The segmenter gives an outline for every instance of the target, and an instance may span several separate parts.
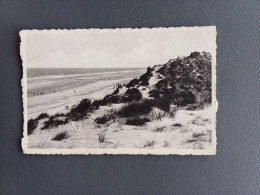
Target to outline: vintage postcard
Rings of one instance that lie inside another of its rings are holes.
[[[20,49],[23,68],[22,88],[23,92],[24,120],[24,131],[22,141],[22,146],[24,153],[31,154],[145,154],[164,155],[172,154],[187,155],[216,155],[216,113],[217,109],[216,90],[216,26],[201,27],[122,29],[93,29],[71,30],[24,30],[20,32],[21,42]]]

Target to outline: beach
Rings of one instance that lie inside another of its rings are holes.
[[[123,84],[145,72],[145,69],[137,70],[120,70],[120,71],[83,74],[54,75],[44,76],[40,76],[33,78],[28,78],[27,85],[28,90],[27,94],[28,114],[28,119],[34,118],[43,113],[53,114],[58,113],[64,113],[74,105],[78,104],[81,100],[85,98],[96,99],[102,98],[106,95],[113,92],[117,84]]]
[[[215,148],[213,136],[215,109],[212,103],[210,73],[211,69],[210,54],[195,52],[190,56],[172,60],[165,64],[155,66],[140,70],[120,70],[110,71],[96,70],[96,72],[76,71],[72,69],[60,70],[53,71],[41,69],[42,73],[34,77],[29,77],[27,94],[28,98],[28,138],[27,147],[33,149],[106,149],[159,149],[163,148],[172,153],[171,149],[180,150],[205,150],[205,154]],[[199,69],[197,63],[202,64]],[[182,70],[185,65],[185,71]]]
[[[175,118],[166,116],[159,120],[152,121],[143,126],[134,126],[121,124],[120,122],[110,122],[105,125],[100,125],[93,122],[97,117],[101,117],[112,110],[119,110],[124,105],[120,104],[114,104],[110,106],[101,106],[99,110],[94,111],[89,118],[79,121],[72,121],[67,124],[52,128],[48,130],[40,130],[46,120],[45,118],[40,122],[39,126],[29,138],[27,147],[37,149],[77,149],[86,148],[90,149],[101,148],[113,148],[111,149],[120,148],[128,149],[131,148],[137,148],[158,149],[162,148],[169,149],[210,149],[212,146],[212,132],[213,126],[212,121],[212,107],[208,107],[203,110],[190,111],[184,110],[177,110]],[[54,137],[62,132],[66,132],[68,138],[58,141],[53,140]],[[101,142],[99,137],[100,135],[104,136],[105,141]]]

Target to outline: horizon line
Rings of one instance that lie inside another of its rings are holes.
[[[25,67],[28,68],[32,68],[36,69],[45,68],[49,68],[53,69],[56,68],[80,68],[78,69],[83,68],[96,69],[100,68],[101,69],[110,69],[114,68],[123,69],[141,69],[145,68],[145,69],[148,67],[133,67],[129,68],[119,67],[121,68],[117,67],[96,67],[98,68],[92,67],[34,67],[36,68],[32,67]]]

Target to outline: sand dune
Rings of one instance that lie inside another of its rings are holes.
[[[149,122],[144,126],[136,126],[124,125],[117,122],[111,123],[108,125],[98,125],[93,122],[95,118],[102,115],[112,109],[117,109],[121,106],[118,103],[111,106],[103,106],[92,114],[90,118],[80,121],[73,121],[68,124],[63,125],[50,129],[52,130],[46,131],[40,130],[43,120],[33,134],[29,136],[29,148],[53,148],[60,149],[65,148],[69,149],[78,148],[160,148],[191,149],[208,149],[212,147],[212,116],[212,107],[208,107],[203,110],[192,111],[178,110],[175,118],[169,117],[163,117],[162,119]],[[70,136],[66,139],[59,141],[54,141],[53,138],[61,132],[66,132]],[[98,138],[100,133],[103,133],[105,141],[101,143]]]

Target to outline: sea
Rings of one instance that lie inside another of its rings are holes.
[[[90,74],[97,73],[114,72],[127,71],[144,70],[144,68],[27,68],[27,76],[28,78],[43,77],[53,76],[66,75],[73,75]]]

